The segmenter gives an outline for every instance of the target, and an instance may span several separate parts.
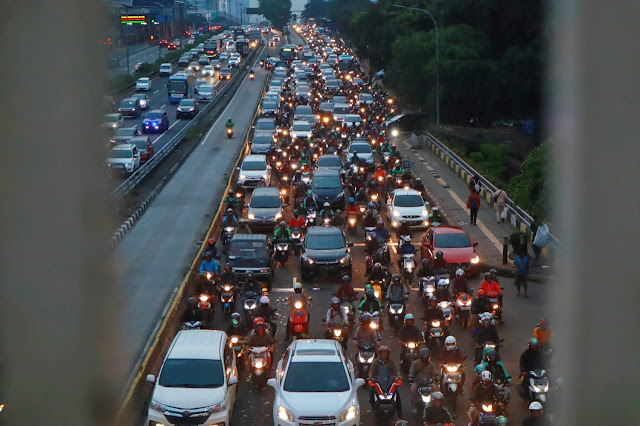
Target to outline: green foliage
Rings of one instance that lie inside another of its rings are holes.
[[[511,198],[520,206],[532,215],[536,215],[541,218],[545,217],[546,209],[546,199],[549,194],[550,189],[550,185],[548,177],[549,171],[549,167],[553,145],[553,140],[549,139],[539,146],[533,149],[527,156],[522,166],[520,174],[511,180],[508,191]]]
[[[484,161],[485,159],[484,155],[480,152],[472,152],[469,156],[471,160],[475,162],[476,163],[480,163]]]
[[[509,237],[509,243],[512,247],[514,253],[519,253],[522,246],[521,243],[523,236],[525,243],[525,248],[530,238],[530,233],[526,232],[518,231],[514,231]]]
[[[271,23],[276,29],[281,30],[285,27],[290,17],[291,0],[259,0],[259,10]]]

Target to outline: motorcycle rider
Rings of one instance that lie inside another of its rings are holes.
[[[416,251],[415,246],[410,242],[406,242],[398,246],[398,255],[400,256],[397,262],[399,271],[403,269],[403,256],[413,254],[415,257]]]
[[[222,274],[220,276],[220,282],[222,283],[226,283],[231,284],[235,287],[237,284],[237,280],[235,275],[233,272],[232,266],[230,263],[226,263],[223,270]]]
[[[450,412],[443,406],[444,400],[444,395],[440,392],[434,392],[431,396],[431,402],[425,407],[424,414],[424,421],[425,425],[430,425],[443,424],[454,423]]]
[[[351,284],[351,277],[348,275],[344,275],[342,278],[342,284],[339,288],[335,294],[336,297],[341,300],[346,300],[352,303],[355,299],[357,294]]]
[[[226,332],[228,336],[233,336],[246,337],[249,333],[250,330],[242,319],[241,313],[234,312],[231,316],[231,322],[227,327]]]
[[[384,281],[387,277],[387,272],[382,268],[382,264],[380,262],[376,262],[371,270],[368,274],[368,280],[373,281]]]
[[[550,328],[548,319],[544,317],[540,319],[539,323],[536,327],[533,332],[534,337],[537,339],[542,349],[543,348],[550,344],[553,333],[553,329]]]
[[[345,329],[348,324],[348,320],[347,313],[346,309],[340,306],[340,301],[337,297],[333,297],[330,302],[330,308],[327,310],[325,328],[326,326],[325,335],[325,339],[332,339],[331,328],[341,328]],[[345,332],[343,336],[344,338],[342,345],[346,350],[346,346],[348,337],[348,333]]]
[[[455,336],[448,336],[445,340],[445,346],[446,350],[442,352],[441,357],[441,362],[444,364],[463,364],[465,359],[461,351],[457,346],[457,342]],[[461,395],[464,395],[464,391],[463,389],[466,379],[466,375],[464,369],[460,368],[459,370],[461,374],[461,383],[459,389]]]
[[[247,297],[247,293],[254,293],[255,297],[259,297],[262,292],[262,288],[261,284],[254,279],[254,275],[253,271],[247,271],[247,280],[243,283],[241,291],[243,296],[243,304],[246,297]],[[248,311],[246,314],[248,315]]]
[[[443,223],[443,218],[440,212],[438,207],[434,206],[432,209],[431,213],[428,218],[428,222],[431,224],[436,223]]]
[[[394,178],[394,179],[399,176],[402,177],[404,174],[405,173],[403,168],[402,168],[400,160],[396,160],[393,168],[390,173]]]
[[[261,347],[269,347],[269,356],[267,356],[267,363],[265,367],[265,371],[270,371],[272,364],[272,358],[271,353],[275,347],[275,341],[272,335],[266,332],[265,327],[265,319],[261,317],[256,317],[253,321],[254,326],[254,330],[249,337],[247,344],[248,348]]]
[[[441,309],[438,308],[437,298],[434,294],[429,297],[429,306],[426,310],[422,319],[426,322],[427,328],[427,332],[429,328],[431,321],[436,320],[444,321],[444,315]]]
[[[390,356],[390,350],[388,346],[382,345],[378,351],[378,356],[371,366],[368,377],[372,379],[377,379],[378,383],[391,385],[393,381],[399,374],[396,364]],[[398,417],[402,417],[402,407],[400,393],[396,392],[395,396],[396,400],[396,405]],[[374,391],[371,387],[370,394],[370,403],[374,405]]]
[[[344,218],[340,209],[336,209],[335,214],[332,225],[336,227],[344,227],[345,223],[345,218]]]
[[[322,209],[319,213],[319,216],[324,219],[324,218],[329,217],[327,218],[333,219],[335,215],[334,211],[330,208],[330,203],[326,202],[325,202]]]
[[[306,219],[301,216],[299,210],[294,208],[293,215],[289,220],[289,228],[301,228],[301,229],[305,228],[306,224]]]
[[[303,182],[301,170],[297,169],[294,174],[291,181],[294,185]]]
[[[225,127],[228,128],[232,128],[234,127],[234,123],[230,117],[225,124]]]
[[[400,358],[401,362],[403,361],[407,349],[405,344],[411,342],[418,344],[422,339],[422,334],[419,328],[414,325],[415,321],[413,314],[410,313],[405,315],[404,320],[404,325],[399,329],[397,337],[402,344]]]
[[[398,229],[396,231],[396,237],[400,240],[401,236],[408,235],[410,236],[411,232],[411,230],[407,222],[400,222]],[[399,248],[401,244],[405,244],[401,241],[399,241]]]
[[[189,297],[187,300],[187,308],[181,316],[181,323],[191,322],[204,321],[204,315],[202,311],[198,306],[197,299],[194,297]]]
[[[538,369],[546,369],[548,365],[548,359],[544,352],[540,348],[540,344],[537,338],[533,337],[528,340],[528,348],[521,354],[519,363],[522,380],[522,388],[528,399],[530,399],[529,390],[529,372]]]
[[[302,204],[302,207],[308,212],[309,209],[313,209],[318,210],[318,206],[316,198],[313,194],[311,190],[307,190],[307,192]]]
[[[271,307],[269,304],[270,301],[267,295],[261,297],[259,301],[260,303],[254,311],[253,316],[255,318],[262,317],[264,321],[269,322],[271,328],[269,333],[273,336],[275,336],[277,331],[277,322],[273,318],[275,314],[276,309]]]
[[[376,225],[376,238],[382,242],[386,242],[390,240],[390,236],[389,232],[385,229],[384,225],[384,221],[380,220],[379,219]]]
[[[365,212],[365,215],[363,221],[363,227],[368,228],[376,227],[377,225],[377,212],[373,203],[369,203]]]
[[[376,165],[376,170],[372,176],[372,180],[377,184],[375,185],[383,185],[386,181],[387,174],[381,164]]]
[[[276,241],[290,241],[291,239],[291,233],[287,226],[286,222],[284,220],[279,223],[279,225],[274,229],[273,240]]]
[[[408,293],[406,289],[402,284],[401,277],[398,273],[393,275],[391,285],[388,286],[386,295],[386,299],[390,301],[390,303],[400,303],[404,304],[406,299],[408,299]]]
[[[437,251],[435,259],[433,259],[431,263],[431,267],[432,275],[441,274],[445,274],[448,268],[448,264],[444,257],[444,253],[441,251]]]
[[[471,405],[468,414],[472,424],[477,424],[477,421],[480,410],[477,405],[489,402],[494,405],[498,396],[497,390],[492,381],[492,376],[489,371],[483,370],[480,374],[480,383],[474,388],[470,397]]]
[[[479,289],[476,295],[476,297],[472,302],[470,310],[471,314],[479,317],[481,315],[486,312],[491,312],[492,308],[486,296],[485,290]]]
[[[486,272],[484,275],[484,279],[481,284],[480,289],[481,289],[488,293],[493,292],[497,293],[499,305],[502,306],[502,300],[503,296],[502,294],[502,290],[498,282],[494,281],[491,272]],[[500,311],[499,318],[501,323],[503,323],[502,317],[502,313]]]
[[[374,290],[369,285],[365,290],[365,295],[361,301],[358,307],[358,312],[361,314],[366,312],[370,313],[375,312],[380,312],[382,307],[380,301],[375,296]]]
[[[199,273],[201,277],[205,277],[208,272],[215,276],[219,274],[220,270],[219,266],[216,260],[212,257],[210,253],[206,253],[205,260],[202,261],[200,266]]]
[[[239,211],[241,207],[242,201],[241,199],[237,197],[235,192],[233,189],[229,189],[228,194],[228,195],[225,199],[225,205],[228,209],[232,209],[232,211]]]
[[[474,341],[476,345],[475,350],[475,359],[477,360],[481,359],[483,349],[483,345],[487,342],[492,342],[497,345],[499,342],[499,337],[498,332],[496,327],[492,325],[492,319],[490,314],[484,314],[481,319],[481,326],[475,333],[474,337]]]
[[[361,187],[357,192],[355,196],[355,201],[360,204],[369,202],[368,201],[368,197],[367,195],[364,187]],[[375,226],[375,225],[376,224],[372,225]]]
[[[222,221],[220,239],[222,239],[224,235],[226,227],[230,227],[237,228],[239,224],[237,219],[234,214],[234,210],[232,208],[228,208]]]
[[[431,359],[431,351],[427,348],[421,348],[419,354],[419,358],[412,362],[409,373],[409,381],[411,384],[411,388],[412,404],[414,408],[414,412],[417,412],[417,408],[419,404],[420,398],[418,394],[418,383],[422,381],[427,383],[431,381],[432,392],[438,390],[436,382],[439,380],[440,370],[436,364]]]
[[[511,383],[511,378],[502,362],[498,361],[498,353],[494,350],[492,350],[487,353],[483,365],[486,370],[491,372],[493,380],[502,382],[505,386],[509,386]],[[506,395],[506,401],[510,400],[511,392],[509,388],[505,387]]]
[[[413,189],[417,191],[424,197],[426,194],[426,189],[423,183],[422,182],[421,178],[416,178],[413,185]],[[432,222],[431,218],[430,220],[429,218],[429,222]]]
[[[357,205],[355,204],[355,200],[352,196],[350,199],[349,197],[348,203],[345,209],[347,216],[358,216],[359,214],[359,209]]]
[[[460,293],[465,293],[469,294],[470,290],[467,281],[465,277],[465,271],[460,268],[456,270],[456,278],[452,282],[452,289],[451,291],[453,296],[457,296]]]
[[[207,254],[210,254],[212,258],[217,259],[219,258],[215,239],[211,238],[209,238],[206,245],[204,249],[203,248],[202,256],[203,260],[205,258]]]
[[[544,426],[549,425],[548,420],[544,417],[543,407],[541,403],[537,401],[534,401],[529,404],[529,411],[530,415],[522,421],[522,426]]]
[[[239,220],[239,224],[235,231],[235,234],[252,234],[252,232],[247,219],[246,218],[242,218]]]

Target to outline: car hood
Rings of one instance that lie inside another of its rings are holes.
[[[321,250],[305,249],[305,255],[310,258],[316,261],[335,261],[347,255],[347,250],[345,246],[345,248],[325,250]]]
[[[332,415],[338,417],[343,410],[351,403],[352,397],[351,391],[345,392],[294,392],[296,393],[282,391],[280,396],[282,405],[290,409],[293,409],[296,416],[317,417]]]
[[[425,208],[423,207],[394,207],[394,210],[398,210],[402,216],[421,216],[422,212]],[[425,217],[424,216],[425,220],[427,219],[426,215]]]
[[[241,170],[240,173],[241,174],[247,177],[255,178],[259,178],[258,179],[264,175],[268,174],[268,170]]]
[[[253,153],[263,154],[268,152],[274,147],[270,144],[252,144],[251,149]]]
[[[271,219],[275,217],[280,211],[281,213],[281,208],[255,208],[249,207],[249,212],[253,214],[254,214],[256,219],[262,218]]]
[[[188,409],[201,408],[213,405],[224,401],[225,393],[225,386],[217,388],[177,388],[173,387],[169,388],[157,385],[153,394],[153,400],[159,403],[173,408]]]
[[[341,187],[334,188],[313,188],[313,195],[317,196],[318,200],[321,201],[329,200],[337,197],[341,195],[343,191]]]
[[[112,139],[118,144],[123,144],[129,141],[129,140],[133,138],[133,136],[119,136]]]
[[[436,247],[435,251],[442,251],[445,259],[449,263],[469,263],[475,255],[474,247],[452,248],[440,248]]]
[[[250,258],[252,259],[247,258],[229,257],[228,260],[230,264],[231,264],[233,268],[267,268],[269,265],[269,258],[266,251],[264,257],[258,258]]]

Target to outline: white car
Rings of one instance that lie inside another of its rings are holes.
[[[241,62],[241,59],[239,55],[231,55],[228,60],[228,63],[229,67],[239,67]]]
[[[172,72],[172,64],[170,63],[164,63],[160,65],[159,71],[159,75],[162,76],[171,76]]]
[[[428,205],[423,199],[421,195],[418,191],[411,189],[395,189],[387,203],[388,216],[393,227],[397,228],[401,223],[405,223],[411,227],[423,228],[428,226],[427,220],[429,216]]]
[[[213,98],[215,95],[215,91],[213,85],[207,84],[203,85],[201,85],[198,90],[197,96],[197,100],[203,102],[210,102]]]
[[[337,426],[354,426],[360,424],[360,408],[356,391],[365,383],[364,379],[356,378],[351,361],[345,355],[339,343],[333,340],[295,340],[288,348],[282,360],[278,363],[275,378],[269,379],[266,383],[275,389],[275,397],[273,407],[274,426],[294,426],[302,424],[326,424],[327,419],[331,419],[331,424]]]
[[[148,375],[147,380],[155,385],[145,425],[194,424],[209,426],[222,424],[229,425],[236,398],[238,375],[235,356],[229,356],[230,339],[225,332],[217,330],[185,330],[179,332],[174,339],[163,362],[157,380],[154,375]]]
[[[240,167],[236,168],[239,173],[237,184],[243,187],[257,187],[262,177],[268,186],[270,182],[270,167],[267,162],[267,157],[264,155],[247,155],[244,159]]]
[[[106,161],[109,170],[124,172],[130,174],[136,171],[140,166],[140,154],[136,146],[132,144],[120,144],[113,147],[108,154]]]
[[[311,127],[308,121],[300,120],[295,120],[293,124],[291,131],[291,135],[292,139],[299,139],[304,138],[309,139],[312,135]]]
[[[354,152],[358,152],[358,157],[362,160],[364,160],[369,168],[373,168],[374,162],[371,145],[364,139],[354,139],[352,143],[350,144],[348,154],[348,161],[351,162]]]
[[[211,65],[207,65],[203,67],[202,74],[205,76],[209,76],[213,77],[215,72],[214,67]]]
[[[198,71],[200,68],[200,64],[197,62],[191,62],[189,66],[190,69],[194,72]]]
[[[229,54],[225,52],[223,52],[219,55],[219,59],[222,63],[222,61],[227,61],[229,58]]]
[[[139,91],[147,91],[151,90],[151,79],[147,77],[142,77],[137,80],[136,85],[136,90]]]
[[[359,126],[362,120],[361,119],[360,115],[354,114],[350,114],[346,115],[343,121],[348,127],[357,126]]]

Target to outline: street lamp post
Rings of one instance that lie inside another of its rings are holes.
[[[129,29],[125,28],[126,51],[127,59],[127,63],[126,74],[127,76],[130,72],[130,65],[129,44]],[[128,5],[122,4],[120,5],[124,8],[132,9],[133,7]],[[126,25],[132,25],[131,23],[127,23]],[[121,9],[121,16],[122,14],[122,7]],[[119,64],[118,67],[119,69]]]
[[[439,45],[438,26],[436,21],[434,17],[427,11],[423,9],[413,7],[409,7],[397,4],[394,4],[393,7],[417,11],[421,12],[427,15],[431,18],[433,22],[435,27],[436,43],[436,108],[437,124],[437,128],[440,129],[440,116],[439,105],[440,101],[439,90]]]
[[[163,39],[162,37],[163,31],[163,26],[166,15],[165,12],[165,8],[164,4],[156,2],[153,3],[161,7],[162,11],[162,18],[163,22],[159,22],[159,41]],[[161,48],[162,48],[160,43],[158,43],[159,48],[158,53],[158,59],[160,59],[162,55],[161,54]]]

